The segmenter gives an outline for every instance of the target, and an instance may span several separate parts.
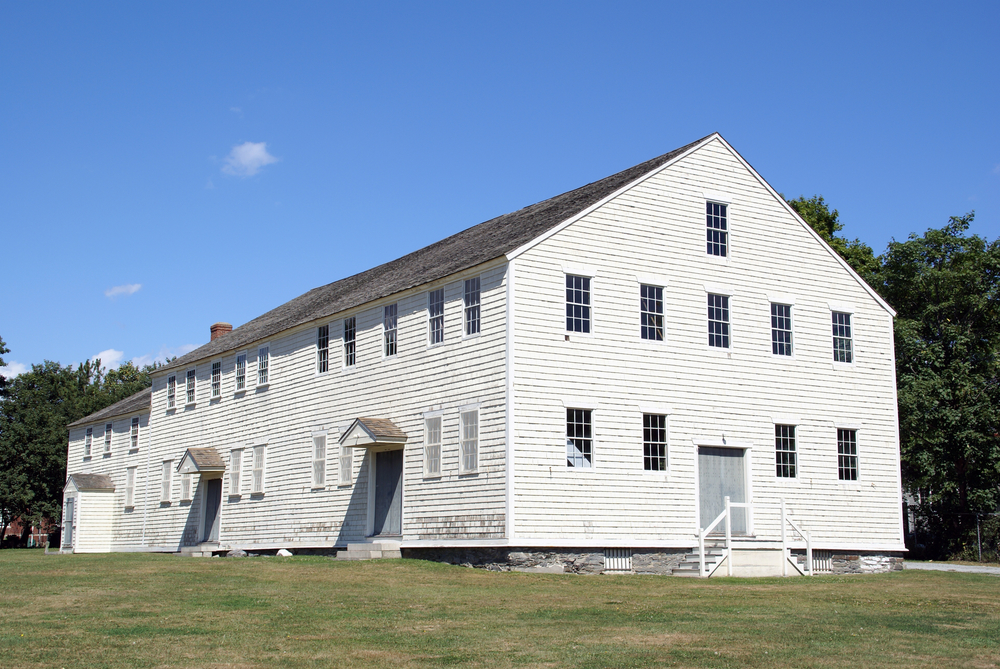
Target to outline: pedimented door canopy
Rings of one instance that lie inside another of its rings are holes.
[[[407,435],[390,420],[381,418],[361,417],[355,419],[351,425],[343,434],[340,439],[340,444],[349,447],[371,448],[376,447],[397,445],[401,446],[407,442]]]
[[[220,478],[225,470],[225,463],[215,448],[207,447],[203,448],[188,448],[181,459],[177,468],[178,472],[184,474],[200,474],[202,479]]]

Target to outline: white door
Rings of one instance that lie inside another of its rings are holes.
[[[699,447],[698,459],[699,473],[699,497],[700,503],[699,528],[706,528],[725,508],[724,498],[728,495],[731,503],[746,503],[746,487],[745,450],[740,448]],[[731,509],[733,534],[747,534],[747,519],[746,508]],[[724,521],[715,528],[714,532],[721,533],[725,531]]]

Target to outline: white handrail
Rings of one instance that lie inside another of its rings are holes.
[[[787,514],[785,499],[782,497],[780,501],[781,515],[781,535],[783,559],[783,576],[787,576],[787,566],[790,559],[790,552],[787,545],[786,526],[786,521],[801,538],[805,540],[806,546],[806,571],[810,577],[814,575],[813,566],[813,559],[810,533],[800,528]]]

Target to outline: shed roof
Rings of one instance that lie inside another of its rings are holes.
[[[151,388],[146,388],[103,409],[80,419],[69,424],[69,428],[102,421],[107,419],[126,415],[140,411],[149,412],[151,403]]]
[[[235,350],[296,326],[341,312],[408,289],[434,281],[503,256],[529,242],[714,135],[714,134],[600,180],[516,211],[479,224],[393,261],[312,290],[250,321],[160,368],[158,372],[179,368],[198,360]]]

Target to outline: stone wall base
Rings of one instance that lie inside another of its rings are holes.
[[[670,574],[690,550],[686,549],[633,549],[632,554],[632,568],[630,572],[606,571],[604,550],[586,549],[545,549],[513,547],[483,548],[402,548],[402,558],[429,560],[496,571],[529,571],[547,573],[599,574],[604,573]]]
[[[854,574],[885,573],[895,571],[902,571],[904,559],[900,553],[858,553],[850,554],[833,551],[831,557],[832,568],[830,573],[837,574]]]

